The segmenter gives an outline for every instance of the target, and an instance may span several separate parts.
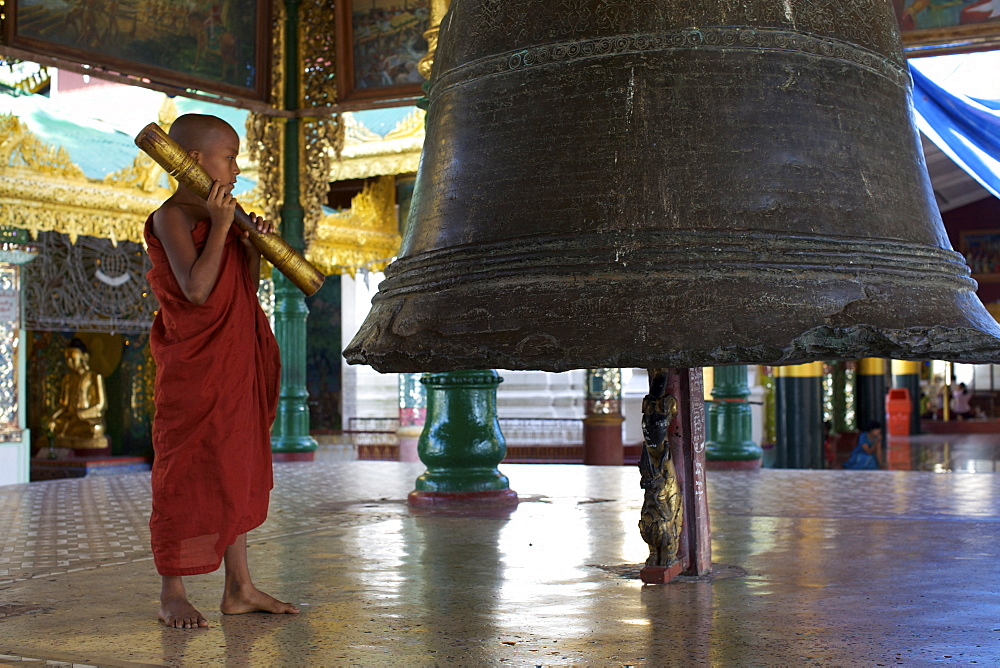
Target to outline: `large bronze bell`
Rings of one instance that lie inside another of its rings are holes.
[[[934,201],[911,116],[911,84],[890,2],[877,0],[455,0],[442,25],[430,94],[427,135],[408,227],[399,259],[389,267],[368,319],[344,355],[382,371],[440,371],[473,368],[564,370],[591,367],[682,367],[868,357],[1000,361],[1000,329],[979,301],[964,259],[951,249]]]

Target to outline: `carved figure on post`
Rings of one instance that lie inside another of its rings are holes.
[[[641,535],[650,548],[650,554],[646,562],[647,567],[669,568],[678,562],[678,551],[683,519],[683,501],[680,486],[669,446],[669,428],[678,411],[676,399],[667,392],[667,369],[650,369],[650,392],[643,400],[643,417],[642,428],[645,441],[639,464],[641,476],[641,486],[645,491],[639,526]]]

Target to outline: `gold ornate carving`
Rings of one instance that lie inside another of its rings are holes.
[[[149,156],[143,152],[139,151],[131,166],[124,168],[104,177],[103,184],[125,187],[134,187],[148,193],[161,193],[165,197],[176,188],[176,180],[167,175],[168,186],[163,187],[164,170]],[[179,114],[174,99],[165,96],[158,114],[158,124],[165,130],[169,130],[170,126]]]
[[[242,194],[239,199],[244,208],[258,212],[280,228],[280,211],[283,201],[283,170],[282,159],[284,134],[281,121],[274,117],[250,113],[246,123],[246,138],[249,160],[255,166],[256,185],[251,191]]]
[[[84,173],[79,167],[71,162],[68,152],[62,147],[54,147],[41,141],[23,125],[17,117],[10,114],[0,114],[0,151],[0,167],[23,166],[41,173],[71,179],[84,179]]]
[[[339,114],[323,112],[331,109],[336,102],[337,92],[335,77],[335,13],[333,0],[305,0],[300,7],[299,36],[301,67],[301,99],[303,108],[318,110],[319,115],[303,119],[302,130],[300,197],[304,208],[304,233],[307,243],[316,237],[318,224],[323,216],[322,205],[327,201],[332,163],[344,145],[344,131]]]
[[[143,225],[148,215],[160,205],[163,198],[134,189],[129,190],[83,180],[78,181],[49,177],[35,173],[8,169],[2,172],[0,180],[0,225],[26,229],[36,238],[40,231],[53,231],[66,233],[74,243],[79,234],[118,241],[123,240],[141,242]]]
[[[440,24],[449,7],[450,0],[432,0],[429,23],[431,27],[423,34],[428,44],[428,53],[418,63],[417,70],[424,78],[429,80],[431,76],[434,57],[437,47]]]
[[[426,112],[422,109],[418,108],[414,108],[412,112],[402,119],[384,138],[387,141],[411,139],[415,139],[422,144],[424,136],[425,122]]]
[[[283,166],[284,142],[283,119],[274,116],[251,111],[246,120],[246,144],[250,165],[247,175],[255,177],[257,184],[249,193],[245,193],[239,198],[245,209],[257,211],[280,228],[280,211],[284,198],[283,177]],[[272,6],[271,90],[270,97],[272,104],[276,104],[282,99],[284,92],[284,29],[286,13],[283,2],[274,2]]]
[[[677,555],[683,521],[683,501],[674,463],[670,451],[669,427],[679,410],[675,397],[667,393],[668,374],[666,369],[649,369],[650,392],[643,400],[643,413],[642,428],[645,441],[640,459],[641,486],[644,490],[644,499],[639,523],[640,533],[651,550],[645,566],[669,567],[678,561]]]
[[[28,230],[35,239],[40,231],[55,231],[67,233],[74,242],[79,234],[109,239],[141,242],[143,224],[149,213],[161,203],[163,196],[145,191],[136,185],[114,182],[104,183],[88,180],[79,167],[71,162],[64,148],[47,145],[30,132],[16,116],[0,115],[0,174],[0,226],[9,226]]]
[[[622,377],[621,368],[598,368],[587,370],[586,376],[587,384],[585,395],[585,407],[587,416],[606,415],[621,415]]]
[[[345,144],[339,160],[332,162],[329,181],[412,173],[417,172],[424,135],[424,124],[425,112],[419,108],[410,113],[391,131],[383,137],[371,131],[358,121],[353,113],[345,112],[342,116],[345,133]]]
[[[144,153],[135,157],[131,166],[108,175],[102,180],[104,184],[116,186],[136,187],[145,192],[150,193],[156,192],[164,189],[162,185],[164,170]]]
[[[352,201],[350,210],[326,216],[318,222],[314,238],[307,251],[306,257],[326,274],[348,273],[353,276],[357,270],[364,268],[374,271],[379,271],[385,268],[398,251],[401,240],[398,230],[396,211],[395,180],[393,176],[383,176],[365,187]]]

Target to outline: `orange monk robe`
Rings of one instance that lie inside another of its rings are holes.
[[[218,569],[225,550],[238,536],[260,525],[266,517],[272,481],[270,427],[275,417],[279,386],[280,360],[277,344],[256,296],[258,280],[250,276],[238,230],[234,225],[226,239],[218,280],[206,302],[197,306],[186,299],[169,265],[166,254],[152,230],[152,217],[146,222],[144,235],[152,267],[146,277],[161,305],[151,329],[150,343],[156,369],[153,439],[151,542],[158,573],[167,576],[195,575]],[[211,222],[202,220],[191,233],[199,254],[207,239]]]

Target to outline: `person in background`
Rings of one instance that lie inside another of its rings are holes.
[[[957,388],[952,389],[952,401],[951,408],[953,419],[960,420],[965,420],[970,418],[972,413],[970,404],[971,394],[968,390],[965,383],[960,383]]]
[[[872,420],[858,438],[858,443],[848,459],[843,465],[843,469],[858,470],[876,470],[881,468],[880,464],[882,448],[882,427],[880,423]]]

